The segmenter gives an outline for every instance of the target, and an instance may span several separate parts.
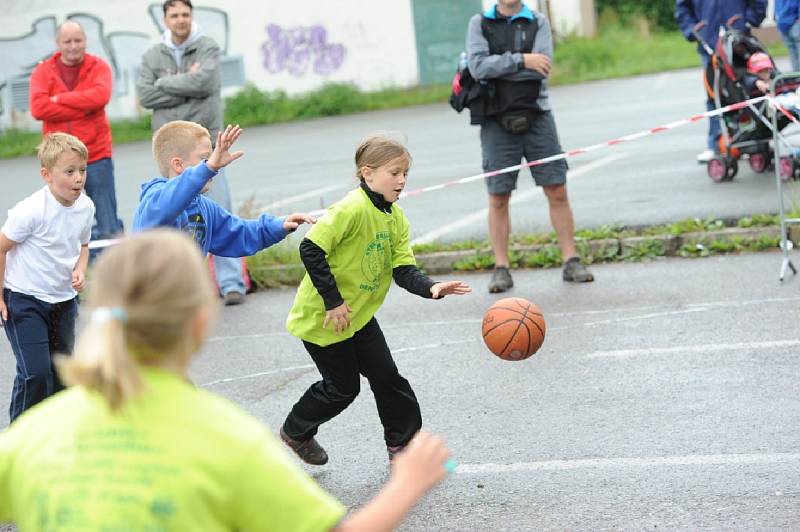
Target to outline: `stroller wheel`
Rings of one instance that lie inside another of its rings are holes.
[[[768,168],[769,164],[769,158],[767,154],[763,153],[752,153],[749,158],[749,163],[752,170],[757,173],[761,173],[765,172]]]
[[[796,160],[792,157],[781,157],[779,163],[779,168],[780,176],[782,181],[786,182],[790,181],[794,177],[798,170],[798,164]]]
[[[718,157],[714,157],[707,162],[707,172],[709,177],[715,182],[721,182],[726,180],[728,170],[724,159]]]
[[[723,157],[713,157],[707,164],[707,172],[710,178],[715,182],[720,183],[718,182],[730,181],[734,178],[738,171],[738,160],[732,157],[725,156]]]

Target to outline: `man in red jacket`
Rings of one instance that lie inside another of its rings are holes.
[[[77,22],[67,21],[59,27],[56,38],[58,49],[50,58],[39,63],[30,77],[30,107],[33,117],[43,122],[42,131],[44,135],[53,132],[64,132],[74,135],[85,144],[89,152],[85,190],[94,203],[96,208],[95,223],[92,232],[92,240],[109,238],[124,231],[122,221],[118,219],[112,157],[112,139],[110,126],[105,113],[105,107],[111,98],[112,76],[110,66],[100,58],[86,53],[86,34]]]

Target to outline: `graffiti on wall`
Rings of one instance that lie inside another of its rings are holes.
[[[46,16],[35,20],[29,33],[11,38],[0,39],[0,57],[5,58],[0,64],[0,90],[3,97],[0,116],[6,115],[4,122],[8,124],[8,115],[14,112],[27,111],[27,88],[28,78],[38,62],[51,56],[55,51],[57,25],[55,16]],[[85,13],[72,13],[65,18],[81,24],[87,36],[87,52],[103,59],[111,66],[114,77],[114,97],[133,95],[142,55],[154,44],[149,34],[127,31],[105,32],[102,20],[94,15]],[[219,42],[223,51],[227,50],[229,32],[227,14],[215,8],[195,7],[195,19],[207,35]],[[232,85],[243,83],[243,75],[237,75],[237,64],[222,57],[223,85],[227,79]],[[147,9],[158,31],[164,30],[160,4],[153,4]],[[232,74],[225,76],[226,71]]]
[[[344,61],[346,54],[346,49],[342,44],[328,43],[327,29],[320,25],[285,29],[275,24],[268,24],[265,29],[267,40],[261,45],[262,63],[265,69],[272,73],[279,73],[285,71],[295,76],[304,76],[310,72],[320,75],[328,75],[338,70]]]

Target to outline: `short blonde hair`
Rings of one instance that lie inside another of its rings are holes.
[[[188,236],[173,229],[156,229],[137,234],[105,251],[97,260],[92,271],[88,302],[92,317],[78,341],[73,357],[60,357],[57,362],[59,374],[67,385],[81,385],[99,392],[104,396],[112,410],[116,410],[128,399],[140,391],[142,387],[138,366],[144,364],[157,365],[177,357],[188,357],[200,348],[190,329],[198,312],[205,310],[213,317],[216,312],[218,302],[201,250]]]
[[[377,168],[396,158],[401,157],[407,158],[410,166],[412,161],[410,153],[403,143],[383,133],[369,135],[361,142],[355,153],[356,177],[362,180],[361,168],[365,166],[372,168]]]
[[[37,147],[38,157],[42,167],[52,171],[60,156],[65,153],[71,151],[75,153],[84,161],[88,161],[88,150],[84,144],[75,136],[64,133],[49,133]]]
[[[157,130],[153,136],[152,147],[153,155],[162,176],[169,177],[170,161],[174,157],[187,158],[196,147],[199,141],[204,138],[211,140],[209,131],[204,127],[194,122],[178,120],[166,123]]]

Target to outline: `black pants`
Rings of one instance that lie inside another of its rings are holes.
[[[360,374],[367,378],[374,395],[387,446],[404,446],[421,427],[421,415],[419,405],[410,384],[398,371],[377,321],[373,318],[350,339],[324,347],[304,341],[304,345],[314,361],[323,379],[313,384],[293,407],[283,426],[285,433],[291,438],[302,441],[313,437],[321,424],[331,419],[346,409],[360,392]]]
[[[8,320],[4,323],[5,331],[16,359],[16,375],[13,386],[9,414],[12,422],[24,411],[64,388],[56,372],[52,359],[55,354],[72,354],[75,338],[75,323],[78,311],[76,298],[54,304],[45,302],[32,296],[3,289],[3,296],[8,312]]]

